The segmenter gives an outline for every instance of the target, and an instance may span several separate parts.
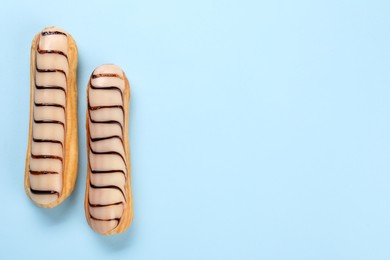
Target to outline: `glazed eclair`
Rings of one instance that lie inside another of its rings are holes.
[[[29,138],[27,151],[24,184],[26,192],[33,202],[39,206],[46,208],[56,207],[70,195],[74,188],[77,175],[78,157],[77,112],[77,87],[76,82],[77,58],[77,47],[73,38],[65,31],[56,27],[48,27],[36,35],[32,41],[30,73],[30,113]]]
[[[130,94],[130,88],[128,80],[125,74],[120,67],[112,64],[107,64],[98,67],[94,70],[90,78],[87,88],[87,106],[86,121],[87,139],[88,167],[85,200],[84,206],[88,223],[95,232],[105,235],[117,234],[126,230],[132,221],[133,214],[131,189],[130,160],[130,156],[128,136],[128,114]]]

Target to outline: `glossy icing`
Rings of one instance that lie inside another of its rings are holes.
[[[89,138],[88,143],[89,174],[88,197],[88,211],[89,222],[91,226],[96,232],[104,234],[114,229],[120,222],[125,210],[127,198],[126,195],[126,181],[129,175],[128,170],[128,161],[125,146],[124,137],[126,114],[124,108],[124,101],[125,77],[123,71],[116,65],[107,64],[96,68],[91,77],[88,89],[88,125],[87,129]]]
[[[63,184],[63,173],[65,153],[64,146],[65,142],[66,122],[66,112],[67,78],[69,73],[68,50],[68,34],[59,28],[51,27],[43,30],[38,37],[36,44],[34,80],[34,95],[33,118],[31,148],[31,152],[29,164],[29,176],[31,197],[36,203],[43,204],[48,204],[54,201],[61,195]]]

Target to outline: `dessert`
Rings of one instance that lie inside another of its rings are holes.
[[[24,184],[26,192],[33,202],[42,207],[47,208],[55,207],[63,201],[70,195],[74,188],[77,175],[78,153],[77,118],[77,87],[76,83],[77,57],[77,46],[72,37],[66,32],[56,27],[48,27],[36,35],[32,41],[30,75],[30,113],[29,138],[27,151]]]
[[[98,67],[94,70],[90,78],[87,89],[87,113],[86,119],[87,141],[88,165],[85,200],[85,210],[87,220],[92,229],[98,233],[105,235],[117,234],[126,230],[131,223],[133,215],[131,191],[130,166],[130,156],[128,136],[128,113],[130,94],[130,90],[129,83],[124,72],[118,66],[111,64],[107,64]]]

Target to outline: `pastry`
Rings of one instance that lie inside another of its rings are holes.
[[[120,67],[110,64],[106,64],[98,67],[94,70],[90,78],[87,89],[87,108],[86,119],[87,141],[88,165],[85,200],[85,210],[88,223],[95,232],[105,235],[117,234],[126,230],[131,223],[133,215],[131,189],[130,160],[130,156],[128,136],[128,113],[130,94],[130,86],[125,74]]]
[[[26,161],[24,184],[26,192],[33,202],[39,206],[46,208],[56,207],[70,195],[74,188],[77,175],[78,157],[77,112],[77,88],[76,84],[77,54],[77,47],[73,38],[66,32],[56,27],[49,27],[37,34],[32,41],[30,75],[30,113],[29,136]]]

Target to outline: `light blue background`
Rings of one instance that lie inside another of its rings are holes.
[[[390,259],[390,1],[357,0],[309,1],[138,0],[134,1],[3,1],[0,8],[1,138],[0,162],[1,168],[0,196],[1,200],[0,253],[2,259],[208,259]],[[43,28],[51,25],[57,25],[69,31],[77,42],[79,50],[79,176],[75,192],[65,203],[52,210],[42,209],[33,205],[24,193],[23,179],[28,129],[29,103],[29,53],[32,37]],[[135,217],[131,228],[124,235],[105,237],[95,234],[86,223],[83,206],[86,171],[85,122],[86,83],[93,68],[107,62],[119,64],[128,75],[132,87],[130,136],[131,140],[133,192]]]

